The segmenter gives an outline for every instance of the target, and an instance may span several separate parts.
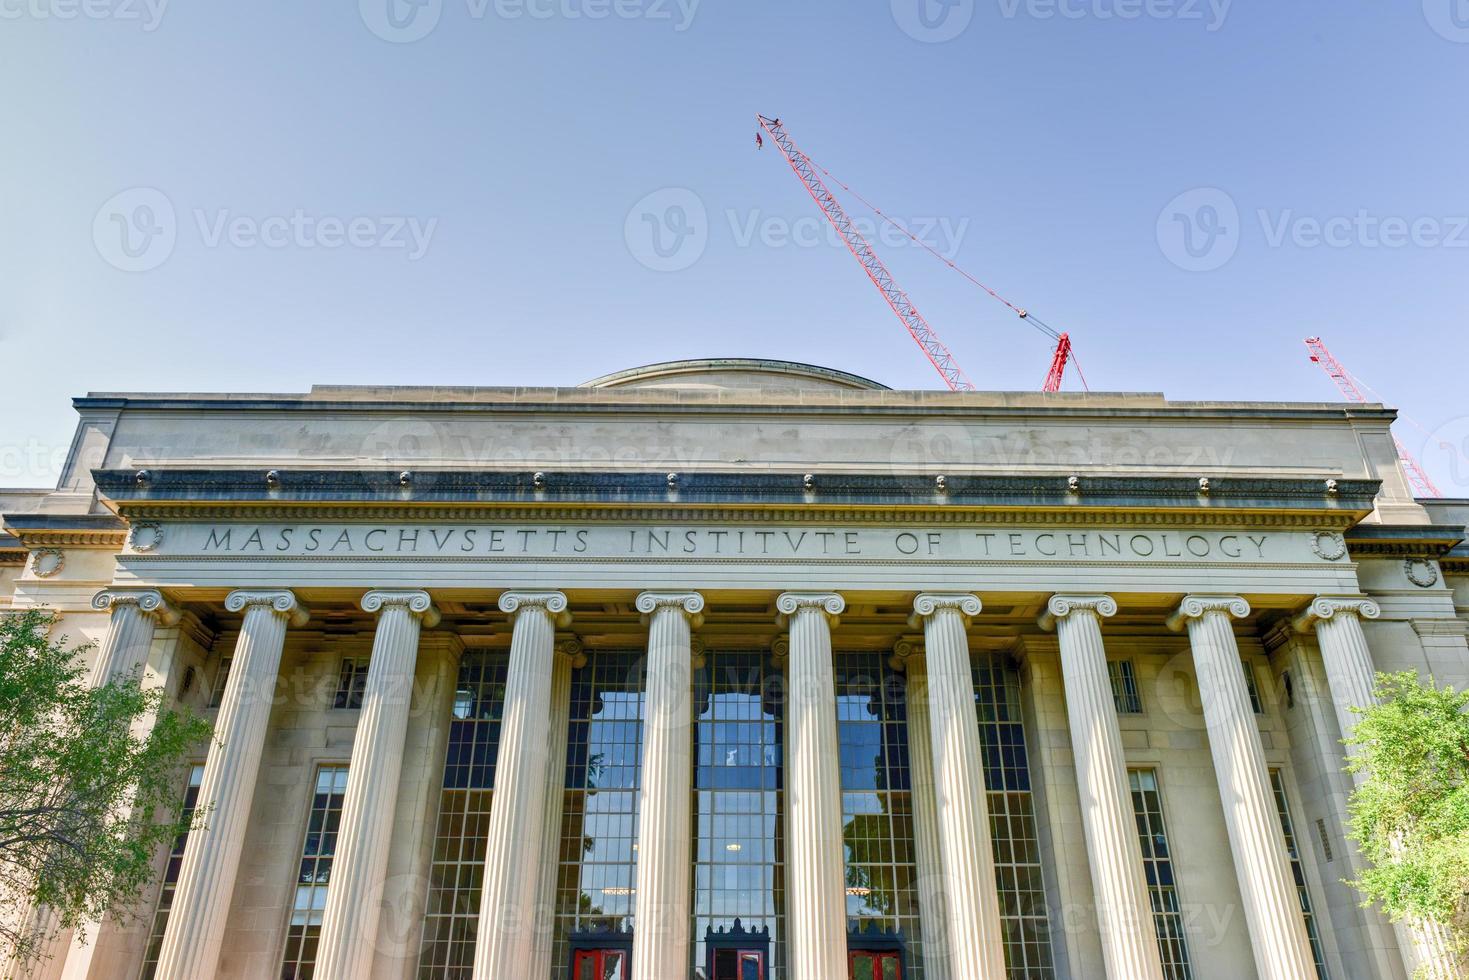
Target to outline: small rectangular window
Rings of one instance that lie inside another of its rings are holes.
[[[1142,714],[1142,706],[1133,663],[1131,660],[1108,661],[1107,667],[1116,711],[1120,714]]]
[[[216,708],[221,705],[228,680],[233,657],[227,656],[222,656],[219,661],[214,676],[209,707]]]
[[[1282,772],[1278,769],[1271,769],[1270,778],[1287,850],[1312,953],[1319,980],[1329,980],[1319,931],[1306,881],[1305,872],[1293,826]]]
[[[1128,771],[1133,805],[1143,857],[1144,868],[1153,909],[1155,929],[1166,980],[1193,980],[1182,910],[1171,861],[1171,850],[1164,822],[1156,768],[1141,768]]]
[[[1253,665],[1247,660],[1242,660],[1242,668],[1249,698],[1253,712],[1258,715],[1263,714],[1264,712]]]
[[[306,980],[312,976],[348,776],[348,767],[344,764],[328,764],[318,768],[315,788],[289,922],[281,976],[282,980]]]
[[[334,709],[361,709],[368,672],[368,657],[344,657],[341,661],[338,686],[334,700]]]
[[[179,834],[170,852],[164,873],[139,980],[150,980],[154,977],[181,867],[182,859],[188,833]],[[204,769],[201,763],[191,767],[185,792],[182,819],[187,822],[191,819],[196,807]]]
[[[1315,823],[1322,848],[1324,860],[1328,863],[1333,862],[1333,851],[1329,835],[1324,820],[1318,818]]]

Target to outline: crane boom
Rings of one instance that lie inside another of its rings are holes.
[[[1350,402],[1364,403],[1369,400],[1348,370],[1330,352],[1319,337],[1309,337],[1304,341],[1310,352],[1310,359],[1324,370]],[[1426,498],[1441,498],[1442,494],[1409,450],[1394,436],[1393,441],[1407,477],[1417,495]]]
[[[867,241],[856,228],[847,214],[820,176],[817,168],[793,142],[778,120],[758,115],[759,124],[769,134],[832,226],[951,391],[972,391],[976,388],[968,379],[950,351],[916,308]]]

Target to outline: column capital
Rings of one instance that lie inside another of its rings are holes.
[[[570,662],[572,669],[582,669],[588,662],[582,641],[574,636],[558,641],[555,646],[556,654],[566,657]]]
[[[1095,614],[1098,618],[1110,618],[1118,613],[1118,606],[1114,598],[1105,594],[1089,595],[1055,594],[1048,600],[1046,612],[1041,615],[1038,621],[1041,628],[1049,631],[1055,629],[1057,621],[1068,617],[1078,611],[1088,611]]]
[[[978,596],[968,593],[921,593],[914,599],[914,614],[909,618],[912,625],[917,626],[925,620],[943,610],[956,610],[966,623],[982,611],[982,603]]]
[[[704,597],[698,592],[644,592],[639,594],[635,601],[635,608],[642,614],[644,623],[659,610],[669,608],[678,609],[687,617],[692,628],[698,628],[703,622],[702,612],[705,607]]]
[[[922,660],[925,654],[923,638],[909,637],[901,637],[894,645],[892,653],[889,659],[889,666],[896,671],[904,673],[910,664]]]
[[[1167,627],[1176,632],[1184,631],[1189,621],[1199,619],[1211,612],[1218,612],[1232,618],[1242,618],[1249,615],[1251,608],[1247,600],[1240,596],[1228,595],[1190,595],[1185,597],[1179,607],[1167,620]]]
[[[309,609],[299,602],[294,593],[289,590],[237,590],[230,593],[225,600],[225,608],[231,612],[239,612],[251,607],[266,607],[271,611],[287,618],[291,626],[299,628],[310,619]]]
[[[785,626],[791,617],[803,610],[812,610],[824,614],[834,628],[837,624],[839,615],[845,610],[845,600],[839,593],[795,592],[787,592],[779,595],[776,600],[777,621]]]
[[[385,607],[402,607],[421,621],[424,628],[432,628],[440,623],[441,617],[439,610],[433,605],[432,599],[428,592],[421,590],[371,590],[362,596],[360,604],[364,611],[371,613],[378,613]]]
[[[501,611],[509,614],[512,620],[523,610],[528,608],[541,610],[551,619],[557,627],[564,628],[570,625],[572,618],[568,608],[569,603],[564,593],[557,591],[505,591],[499,596],[498,607]]]
[[[1291,620],[1292,627],[1296,632],[1307,633],[1319,622],[1331,620],[1339,614],[1347,614],[1366,619],[1375,619],[1381,616],[1380,606],[1371,598],[1364,596],[1347,596],[1321,595],[1313,599],[1306,609]]]
[[[91,602],[92,608],[102,610],[115,609],[119,606],[132,605],[164,626],[175,626],[181,619],[181,612],[174,606],[156,589],[115,588],[101,590],[93,596]]]

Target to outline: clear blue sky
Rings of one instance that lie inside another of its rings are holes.
[[[814,206],[774,150],[754,151],[755,112],[780,116],[810,155],[887,211],[935,227],[929,238],[985,281],[1072,335],[1093,388],[1160,391],[1175,399],[1337,399],[1335,388],[1307,362],[1301,338],[1320,332],[1352,370],[1425,427],[1400,431],[1451,495],[1469,496],[1469,465],[1437,444],[1469,447],[1465,327],[1469,320],[1469,127],[1469,0],[1237,0],[805,0],[325,0],[237,4],[112,0],[0,0],[0,199],[0,344],[7,380],[0,392],[0,486],[50,485],[74,424],[68,397],[90,390],[303,390],[313,383],[571,384],[630,365],[679,357],[734,355],[791,358],[847,369],[898,387],[936,387],[938,378],[842,248],[786,241],[816,229]],[[978,387],[1038,390],[1050,357],[1043,338],[915,248],[879,248]]]

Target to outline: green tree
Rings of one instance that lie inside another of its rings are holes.
[[[110,914],[128,915],[135,910],[138,893],[153,879],[155,855],[190,826],[182,817],[181,774],[187,755],[212,730],[205,719],[167,706],[162,690],[143,690],[136,676],[95,688],[89,685],[81,648],[48,639],[49,613],[37,610],[0,615],[0,959],[33,955],[52,934]]]
[[[1360,718],[1347,744],[1353,749],[1348,767],[1359,779],[1349,804],[1350,831],[1369,863],[1358,880],[1351,883],[1365,896],[1366,904],[1378,903],[1392,920],[1427,921],[1446,927],[1461,957],[1469,947],[1469,693],[1421,682],[1414,672],[1377,676],[1377,705],[1357,710]]]

